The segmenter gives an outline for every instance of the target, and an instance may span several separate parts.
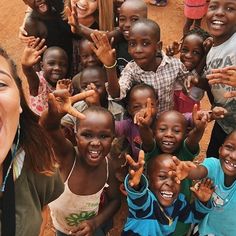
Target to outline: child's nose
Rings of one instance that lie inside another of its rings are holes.
[[[216,10],[215,14],[218,15],[224,15],[225,13],[225,11],[223,7],[218,7]]]
[[[100,140],[98,138],[94,138],[93,140],[92,138],[91,145],[96,146],[100,145]]]

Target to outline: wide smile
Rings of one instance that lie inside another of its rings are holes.
[[[79,10],[83,12],[87,11],[87,8],[83,6],[81,6],[77,1],[76,6]]]
[[[48,7],[47,4],[43,3],[42,3],[40,4],[39,4],[38,8],[40,12],[47,12],[48,11]]]
[[[89,150],[88,154],[89,152],[89,156],[90,160],[94,161],[98,161],[96,160],[100,159],[101,151],[99,150]]]
[[[236,171],[236,164],[230,161],[225,159],[224,161],[224,165],[227,170],[230,171]]]
[[[163,198],[167,200],[171,200],[173,198],[174,194],[173,192],[169,191],[161,191],[160,194]]]
[[[211,28],[215,29],[216,30],[220,30],[223,26],[224,28],[225,23],[223,21],[219,20],[214,20],[212,21],[211,22]]]

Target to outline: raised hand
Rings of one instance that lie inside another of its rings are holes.
[[[98,106],[102,105],[100,103],[100,96],[96,86],[94,83],[90,83],[89,86],[88,84],[86,90],[93,90],[94,92],[94,94],[86,98],[85,97],[85,101],[89,106],[94,105]]]
[[[69,79],[60,79],[62,80],[58,80],[56,86],[56,90],[60,90],[64,89],[68,90],[71,95],[72,93],[72,81]]]
[[[71,32],[76,33],[80,32],[79,31],[80,24],[79,24],[76,8],[74,5],[71,10],[68,6],[65,9],[66,15],[68,20],[68,24],[71,26]]]
[[[225,84],[231,86],[236,87],[236,66],[228,66],[228,67],[216,69],[213,69],[211,72],[211,74],[209,74],[206,76],[209,81],[209,84],[219,84],[217,83]]]
[[[23,52],[21,59],[21,64],[26,67],[31,67],[35,65],[40,59],[42,54],[43,54],[47,47],[47,46],[44,45],[45,41],[45,39],[43,39],[37,38],[34,43],[28,43]]]
[[[149,98],[147,98],[147,104],[146,108],[143,109],[136,113],[134,117],[134,124],[137,124],[138,126],[145,127],[150,127],[152,122],[152,112],[153,106],[151,102],[151,99]]]
[[[91,48],[97,56],[100,61],[106,66],[109,67],[114,65],[116,61],[116,52],[114,48],[113,50],[106,34],[98,31],[93,31],[95,32],[90,35],[93,42],[95,44],[90,43],[90,46]]]
[[[175,40],[172,44],[166,47],[166,55],[169,56],[173,56],[179,53],[180,51],[180,44],[176,41]]]
[[[32,45],[36,40],[35,36],[28,36],[28,34],[26,30],[25,31],[24,26],[22,26],[19,28],[19,32],[18,36],[21,41],[22,42],[26,44],[26,45],[30,44],[28,45]]]
[[[196,168],[196,166],[193,162],[189,161],[181,161],[175,156],[173,156],[173,162],[169,169],[171,169],[168,174],[171,176],[174,176],[175,178],[176,183],[180,184],[181,180],[185,179],[188,175],[191,170],[195,168]]]
[[[205,129],[209,121],[210,122],[211,120],[211,113],[202,111],[198,111],[198,106],[196,103],[193,108],[192,117],[193,122],[195,127],[200,130]]]
[[[144,151],[142,150],[140,150],[138,160],[138,162],[135,162],[130,155],[126,155],[126,158],[128,163],[130,167],[129,174],[130,174],[129,185],[132,187],[138,187],[143,171],[145,162],[144,159]]]
[[[64,115],[67,113],[79,119],[83,119],[86,117],[81,113],[79,112],[72,106],[75,102],[86,99],[88,97],[93,95],[94,93],[94,91],[93,90],[85,91],[81,93],[71,96],[68,90],[67,89],[64,89],[60,90],[56,90],[52,93],[49,94],[48,103],[50,112],[55,114],[56,115]]]
[[[211,119],[213,120],[217,119],[221,119],[225,117],[225,114],[226,116],[228,112],[227,111],[225,108],[216,106],[216,108],[215,106],[212,110]]]
[[[190,189],[201,202],[208,202],[210,199],[214,191],[214,187],[213,182],[211,179],[207,178],[196,183],[194,186],[190,187]]]

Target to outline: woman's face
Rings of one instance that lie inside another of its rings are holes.
[[[20,104],[20,98],[19,91],[11,74],[9,65],[4,57],[0,56],[0,151],[0,165],[2,164],[7,155],[7,154],[11,147],[14,139],[19,122],[19,118],[22,111]]]
[[[97,9],[98,8],[98,4],[97,0],[71,0],[71,6],[74,7],[74,6],[76,7],[78,19],[83,19],[88,17],[94,14],[94,13]]]

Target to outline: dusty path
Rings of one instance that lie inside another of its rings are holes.
[[[22,0],[1,0],[0,9],[0,45],[2,45],[14,59],[19,66],[20,58],[23,49],[23,45],[18,38],[18,30],[20,25],[21,25],[24,14],[26,8]],[[161,28],[161,36],[163,43],[164,47],[170,43],[174,40],[180,40],[182,33],[182,27],[184,23],[183,8],[183,0],[169,0],[168,6],[164,8],[158,8],[154,6],[149,6],[148,17],[158,22]],[[125,210],[122,208],[117,215],[115,222],[115,227],[111,234],[113,236],[118,236],[121,227],[121,223],[125,216]],[[201,142],[201,155],[203,158],[208,143],[210,134],[211,126],[209,126]],[[53,232],[47,224],[46,230],[45,230],[43,235],[46,236],[46,235],[50,236],[54,235]],[[208,102],[205,97],[202,102],[202,108],[208,108],[209,106]]]

